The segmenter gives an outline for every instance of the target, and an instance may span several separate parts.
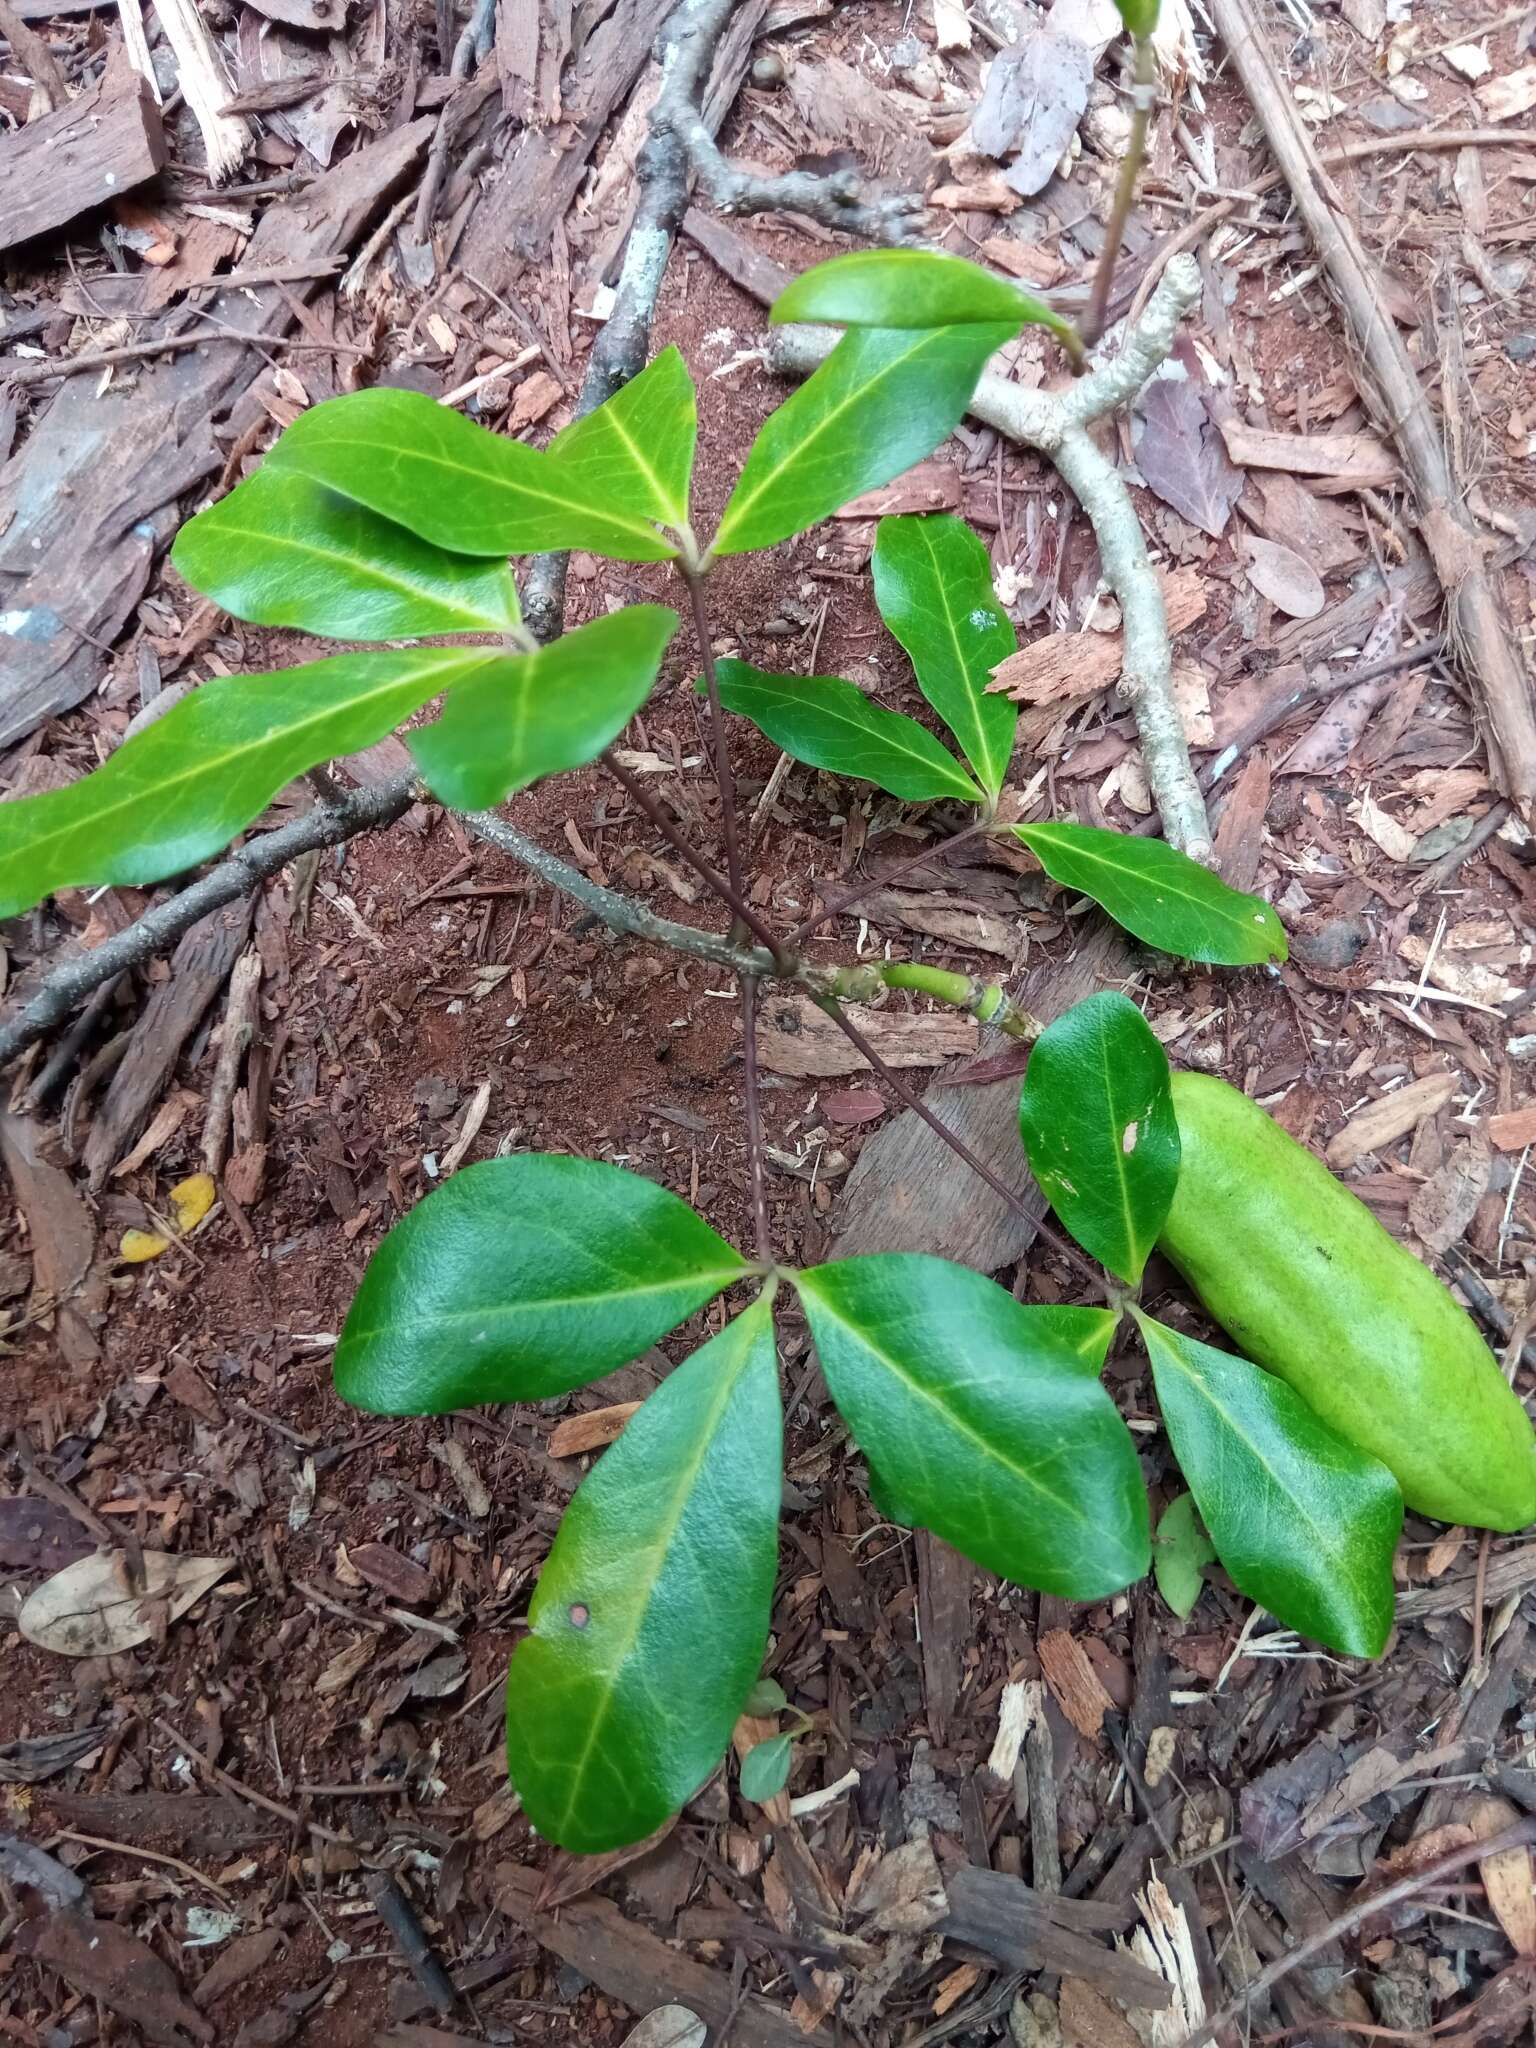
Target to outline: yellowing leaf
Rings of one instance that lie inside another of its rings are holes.
[[[211,1210],[217,1197],[216,1185],[212,1175],[200,1171],[183,1180],[171,1190],[169,1198],[171,1219],[183,1235],[188,1234],[198,1226]]]
[[[127,1263],[142,1263],[159,1256],[168,1248],[169,1240],[160,1234],[136,1229],[129,1229],[123,1233],[120,1243],[120,1255]]]

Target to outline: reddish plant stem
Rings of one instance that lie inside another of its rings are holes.
[[[716,665],[704,596],[703,577],[687,569],[680,570],[689,590],[693,620],[709,707],[714,763],[720,798],[727,877],[737,896],[744,899],[746,891],[741,854],[734,785]]]
[[[1028,1222],[1032,1232],[1051,1245],[1093,1289],[1115,1303],[1121,1298],[1102,1273],[1074,1244],[1039,1216],[952,1131],[895,1072],[833,997],[820,1003],[878,1076],[908,1109],[912,1110],[952,1152],[971,1168],[1014,1213]]]
[[[758,984],[755,977],[747,974],[741,981],[744,1055],[744,1089],[747,1124],[751,1198],[757,1256],[761,1264],[770,1268],[774,1262],[764,1167],[764,1140],[760,1090],[756,1019]]]
[[[640,780],[618,762],[611,747],[602,753],[601,762],[642,812],[680,856],[728,907],[739,922],[782,964],[786,964],[783,943],[751,907],[746,898],[695,851]]]
[[[959,845],[983,833],[987,828],[988,820],[978,819],[920,852],[877,879],[868,879],[830,900],[810,918],[793,928],[786,942],[790,948],[797,949],[825,923],[862,900],[875,889],[892,885],[911,872],[941,857]]]

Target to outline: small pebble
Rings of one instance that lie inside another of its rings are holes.
[[[774,88],[783,84],[787,76],[786,67],[782,58],[778,53],[770,51],[757,56],[751,67],[750,76],[753,85],[762,89]]]

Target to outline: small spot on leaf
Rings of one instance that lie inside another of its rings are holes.
[[[575,1603],[569,1608],[568,1617],[573,1627],[583,1629],[587,1626],[590,1620],[590,1610],[588,1606],[582,1603]]]
[[[1122,1135],[1121,1147],[1122,1153],[1128,1156],[1135,1151],[1139,1133],[1139,1125],[1138,1121],[1132,1121],[1126,1126]]]

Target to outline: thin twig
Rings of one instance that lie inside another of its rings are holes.
[[[721,807],[721,818],[727,876],[738,898],[746,893],[741,855],[734,783],[714,653],[701,576],[689,569],[682,571],[688,590],[708,702],[715,769]]]
[[[780,954],[780,940],[753,909],[747,899],[694,850],[644,785],[619,762],[610,746],[602,755],[602,762],[642,812],[675,850],[726,905],[745,928],[778,958]]]
[[[760,1095],[756,1021],[758,984],[755,976],[745,975],[741,984],[743,1024],[744,1086],[752,1208],[757,1256],[765,1267],[774,1263],[764,1166],[764,1137]]]
[[[1483,1841],[1460,1845],[1424,1867],[1379,1891],[1357,1896],[1341,1914],[1269,1963],[1238,1995],[1179,2044],[1179,2048],[1201,2048],[1229,2025],[1246,2019],[1255,2001],[1282,1979],[1347,1936],[1368,1919],[1383,1913],[1466,1866],[1536,1842],[1536,1816],[1528,1816]]]
[[[972,1169],[1013,1212],[1028,1224],[1031,1231],[1051,1245],[1089,1285],[1112,1301],[1119,1298],[1102,1273],[1072,1243],[1041,1217],[952,1131],[893,1070],[834,997],[822,999],[822,1006],[878,1076],[907,1108],[913,1111],[951,1151]]]
[[[1127,148],[1120,166],[1111,213],[1085,313],[1079,325],[1080,340],[1089,349],[1097,343],[1104,329],[1115,269],[1134,202],[1141,169],[1145,158],[1148,131],[1156,97],[1156,65],[1153,41],[1150,35],[1133,36],[1134,66],[1132,123]]]
[[[293,352],[360,355],[365,351],[339,342],[318,342],[263,332],[246,333],[230,329],[213,333],[197,332],[61,358],[9,363],[5,373],[10,384],[24,386],[152,358],[191,348],[236,344],[264,348],[283,348]]]
[[[789,948],[797,950],[825,923],[862,901],[875,890],[891,886],[910,873],[942,858],[955,848],[986,831],[988,821],[978,818],[956,832],[926,848],[878,878],[867,878],[841,895],[828,900],[817,912],[792,930],[785,943]]]

